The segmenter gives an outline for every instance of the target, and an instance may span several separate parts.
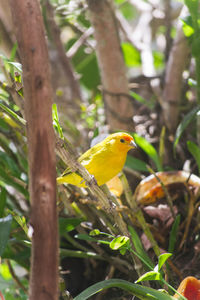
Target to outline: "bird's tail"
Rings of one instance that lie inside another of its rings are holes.
[[[60,185],[66,183],[66,179],[64,177],[60,176],[61,177],[57,177],[56,182],[57,180],[57,185]]]

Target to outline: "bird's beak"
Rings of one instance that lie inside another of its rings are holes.
[[[132,140],[131,139],[130,146],[132,148],[137,148],[137,147],[136,143]]]

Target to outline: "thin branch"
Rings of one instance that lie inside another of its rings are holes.
[[[14,281],[15,281],[19,288],[20,288],[26,293],[24,294],[28,294],[28,291],[21,282],[15,273],[15,272],[9,260],[7,258],[6,262],[8,266],[10,272]]]

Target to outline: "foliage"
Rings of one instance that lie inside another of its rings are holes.
[[[170,133],[163,121],[162,95],[155,89],[153,80],[161,79],[161,84],[158,89],[162,89],[162,81],[171,44],[179,16],[167,23],[170,20],[154,17],[159,12],[162,17],[163,9],[159,4],[155,12],[149,1],[143,1],[148,13],[149,4],[154,13],[147,27],[151,32],[151,41],[145,41],[138,21],[142,21],[142,13],[128,1],[116,0],[115,7],[120,25],[121,46],[130,84],[130,92],[127,96],[135,108],[133,119],[135,123],[135,133],[131,132],[139,149],[127,157],[125,172],[130,183],[130,188],[121,176],[122,190],[121,195],[113,196],[106,187],[101,188],[110,206],[110,210],[101,207],[91,191],[65,186],[59,188],[57,205],[58,213],[60,257],[61,270],[59,275],[64,287],[60,289],[60,295],[64,300],[66,288],[77,299],[87,299],[102,290],[109,299],[116,296],[115,289],[106,289],[116,287],[120,289],[119,297],[128,293],[136,296],[140,299],[172,299],[181,276],[191,275],[192,269],[187,266],[188,252],[195,258],[192,262],[193,272],[198,272],[199,255],[196,251],[199,241],[199,177],[191,184],[189,176],[187,181],[169,184],[156,203],[146,205],[137,201],[138,183],[151,173],[156,178],[156,172],[172,170],[176,172],[189,165],[189,173],[200,174],[199,131],[198,122],[200,78],[199,41],[200,32],[199,23],[198,1],[185,1],[191,15],[182,20],[184,33],[187,37],[195,63],[195,75],[194,71],[194,61],[189,62],[183,79],[182,100],[180,105],[179,124],[175,132]],[[25,128],[22,67],[18,60],[17,44],[13,44],[10,55],[0,54],[0,219],[0,253],[2,260],[0,267],[0,289],[6,299],[28,299],[27,293],[30,270],[30,262],[32,227],[29,225],[30,209],[28,183],[27,140]],[[55,133],[64,141],[69,142],[81,154],[87,149],[92,138],[100,138],[107,134],[106,106],[104,107],[103,91],[95,48],[95,40],[90,27],[87,8],[85,1],[69,1],[52,0],[56,21],[62,37],[63,46],[71,62],[73,70],[78,78],[78,82],[83,98],[80,102],[70,96],[71,86],[63,74],[55,71],[54,78],[56,101],[52,108],[52,116]],[[82,290],[70,288],[67,281],[74,280],[75,265],[79,265],[83,283]],[[149,77],[144,75],[144,59],[147,52],[152,58],[153,75]],[[57,155],[57,169],[59,175],[66,167],[65,162]],[[52,42],[45,13],[45,1],[41,1],[50,45]],[[156,188],[149,187],[149,191],[154,199],[159,195],[157,182]],[[129,30],[134,22],[138,30],[132,36]],[[164,285],[168,287],[169,294],[156,290]],[[170,198],[175,215],[173,215],[166,198]],[[164,249],[166,253],[158,254],[154,249]],[[142,42],[136,39],[136,33],[143,36]],[[149,281],[149,287],[141,285],[142,281]],[[164,39],[168,49],[160,43]],[[102,281],[108,275],[111,279]],[[67,102],[61,102],[62,96]],[[69,259],[72,264],[68,269]],[[60,62],[56,62],[61,70]],[[149,230],[153,237],[148,236]],[[66,104],[67,110],[63,108]]]

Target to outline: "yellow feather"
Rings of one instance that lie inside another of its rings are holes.
[[[126,160],[127,154],[128,151],[136,146],[133,140],[133,137],[126,133],[121,132],[119,133],[111,134],[105,139],[91,148],[87,151],[79,158],[79,162],[87,169],[90,174],[94,176],[98,184],[98,185],[102,185],[110,180],[119,173],[122,169]],[[67,183],[75,185],[81,187],[86,187],[84,181],[78,174],[70,172],[69,167],[63,174],[62,176],[57,178],[57,183],[60,184]]]

